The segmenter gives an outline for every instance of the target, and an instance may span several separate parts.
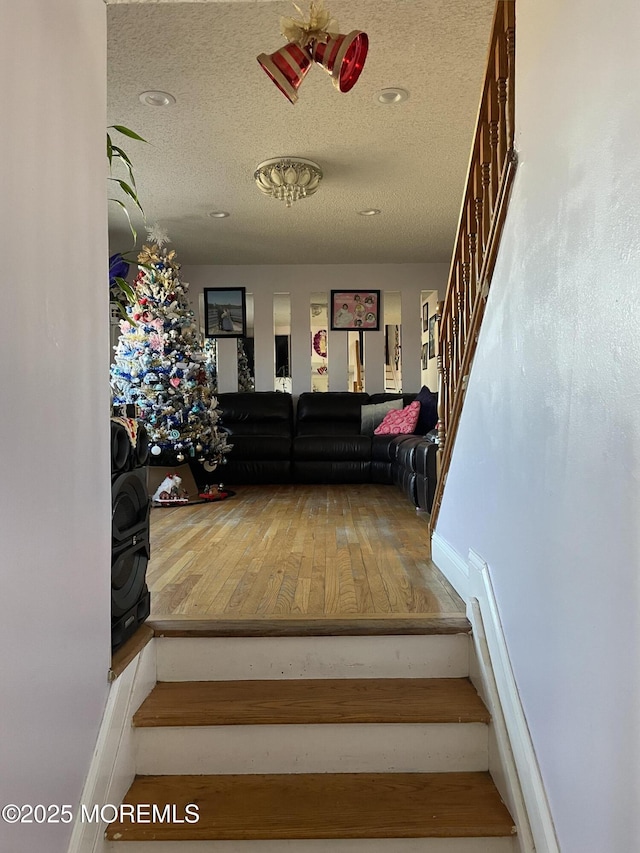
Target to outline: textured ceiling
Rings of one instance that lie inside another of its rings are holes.
[[[291,2],[253,0],[176,3],[155,0],[115,1],[108,6],[108,124],[125,124],[149,140],[148,146],[127,139],[121,144],[134,162],[139,194],[149,221],[158,220],[168,230],[182,264],[386,263],[448,261],[451,254],[483,76],[495,0],[325,0],[342,33],[361,28],[369,34],[370,47],[364,71],[351,93],[339,94],[322,68],[313,67],[300,87],[298,104],[291,105],[257,64],[256,54],[273,52],[285,43],[280,33],[280,16],[296,14]],[[258,162],[281,155],[303,156],[318,161],[325,174],[317,194],[289,208],[257,191],[252,175]],[[110,205],[111,250],[125,250],[131,243],[121,211]],[[374,98],[379,89],[392,86],[404,87],[411,95],[402,106],[382,106]],[[176,104],[166,108],[146,107],[137,98],[144,90],[163,90],[175,95]],[[216,221],[207,215],[212,210],[228,210],[230,218]],[[362,217],[356,211],[373,207],[383,211],[378,217]]]

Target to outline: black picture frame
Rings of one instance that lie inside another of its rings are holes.
[[[380,327],[381,303],[381,290],[330,290],[330,330],[335,331],[379,331]]]
[[[438,319],[436,313],[429,318],[428,325],[428,358],[431,359],[436,356],[436,347],[435,330],[437,319]]]
[[[426,301],[422,306],[422,329],[423,333],[428,331],[429,317],[429,305]]]
[[[246,288],[240,287],[238,288],[204,288],[204,322],[206,338],[237,338],[246,337]]]
[[[421,366],[423,370],[426,370],[428,366],[428,343],[423,343],[421,351]]]

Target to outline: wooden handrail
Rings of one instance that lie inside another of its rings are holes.
[[[514,130],[515,0],[497,0],[484,83],[446,293],[437,325],[437,364],[439,377],[438,424],[439,447],[437,457],[438,478],[430,519],[431,531],[435,529],[473,358],[487,298],[517,161],[514,146]]]

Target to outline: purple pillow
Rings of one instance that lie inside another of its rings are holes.
[[[413,434],[424,435],[434,428],[438,420],[437,403],[437,394],[431,392],[427,386],[423,386],[414,400],[420,402],[420,411],[417,424]]]

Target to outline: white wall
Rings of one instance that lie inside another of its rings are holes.
[[[2,596],[0,627],[0,803],[77,804],[88,768],[105,702],[110,654],[110,531],[108,349],[108,321],[105,138],[106,18],[103,0],[2,0],[0,12],[3,45],[0,62],[3,96],[0,141],[0,219],[3,308],[0,314],[0,356],[3,398],[0,413],[0,440],[3,451],[0,499],[0,573]],[[0,850],[16,853],[60,853],[67,849],[70,825],[11,825],[0,822]]]
[[[514,672],[543,776],[563,853],[627,853],[638,849],[640,834],[640,207],[640,87],[640,6],[636,0],[620,0],[613,5],[597,0],[517,0],[517,144],[520,162],[437,531],[465,558],[471,546],[489,563]]]
[[[376,289],[402,292],[403,387],[408,391],[417,391],[420,387],[420,294],[422,290],[445,289],[449,264],[411,264],[353,265],[183,266],[183,280],[189,283],[189,297],[194,310],[198,310],[198,298],[204,287],[241,286],[254,295],[256,379],[256,390],[273,390],[274,343],[273,338],[273,293],[291,293],[293,394],[311,390],[309,321],[310,317],[310,294],[317,291],[328,292],[332,289]],[[377,333],[368,331],[365,337],[366,389],[370,394],[382,391],[384,379],[384,329]],[[329,383],[331,390],[347,390],[347,335],[343,332],[329,332]],[[225,376],[224,357],[235,358],[235,349],[219,352],[221,371]],[[340,366],[339,376],[335,369],[335,364]]]

